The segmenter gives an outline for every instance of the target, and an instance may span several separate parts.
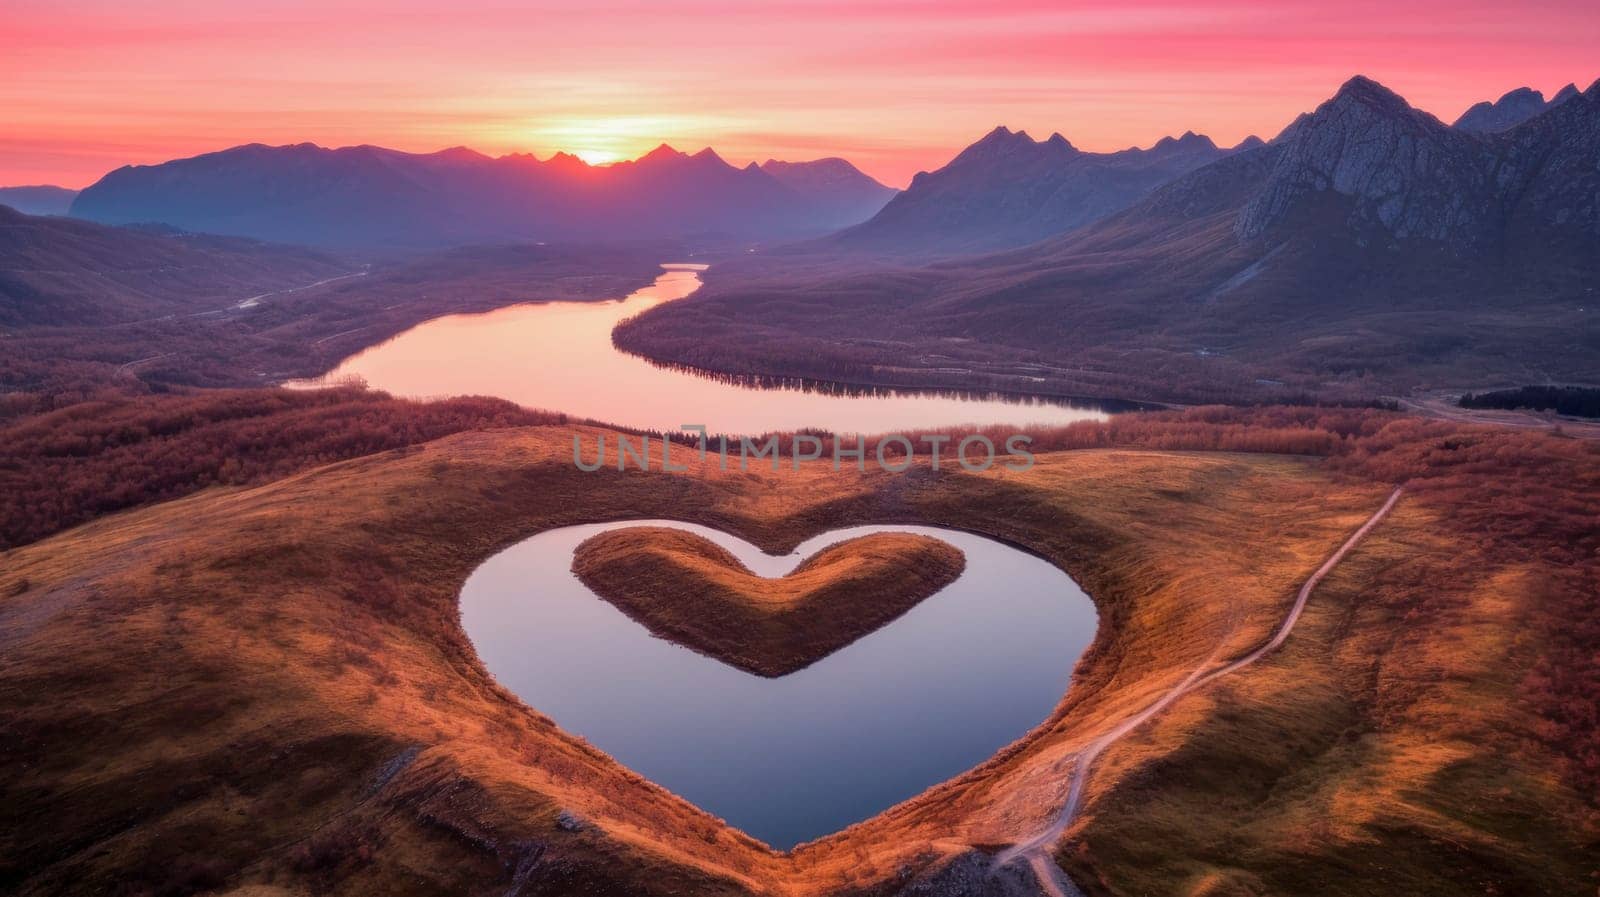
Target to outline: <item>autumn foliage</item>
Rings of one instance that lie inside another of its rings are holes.
[[[0,550],[26,543],[107,513],[178,497],[212,485],[244,485],[268,481],[322,464],[429,441],[462,430],[563,422],[564,415],[528,411],[502,399],[460,398],[437,402],[416,402],[356,389],[301,391],[279,390],[203,392],[187,395],[124,396],[80,403],[0,426]]]
[[[1186,450],[1273,451],[1328,456],[1330,467],[1348,475],[1406,486],[1408,499],[1438,508],[1465,565],[1527,564],[1536,567],[1546,579],[1531,616],[1538,631],[1539,659],[1521,685],[1524,698],[1543,719],[1541,735],[1553,749],[1572,760],[1571,779],[1589,795],[1600,793],[1600,443],[1508,427],[1472,426],[1375,411],[1302,407],[1202,408],[1180,413],[1126,416],[1105,425],[1076,425],[1040,439],[1042,444],[1078,448],[1097,444]],[[1450,582],[1440,582],[1409,613],[1424,616],[1453,599]]]
[[[1180,411],[1118,415],[1103,423],[1083,422],[1060,428],[1029,430],[1031,452],[1112,448],[1172,451],[1282,453],[1326,458],[1330,468],[1350,477],[1406,486],[1409,500],[1436,507],[1460,551],[1461,575],[1470,575],[1472,566],[1531,563],[1547,577],[1540,603],[1531,611],[1539,633],[1540,658],[1522,685],[1523,696],[1543,719],[1543,739],[1572,762],[1572,779],[1591,793],[1600,793],[1600,443],[1543,432],[1496,426],[1473,426],[1368,409],[1308,406],[1207,406]],[[1406,612],[1424,618],[1455,599],[1449,582],[1441,582]],[[957,443],[966,432],[982,432],[999,446],[1012,431],[1001,428],[940,433]],[[922,458],[928,453],[918,433],[908,434]],[[786,458],[791,451],[788,437],[779,437]]]
[[[1283,453],[1326,458],[1330,468],[1352,478],[1407,485],[1409,499],[1436,508],[1461,550],[1462,565],[1530,563],[1548,580],[1533,622],[1540,630],[1540,658],[1522,686],[1525,698],[1544,720],[1542,738],[1572,762],[1573,779],[1593,792],[1600,784],[1600,444],[1547,433],[1431,420],[1368,409],[1292,406],[1216,407],[1114,416],[1110,421],[1030,431],[1032,452],[1122,447],[1175,451]],[[112,398],[84,402],[0,425],[0,549],[27,543],[110,512],[179,497],[209,486],[261,483],[319,465],[432,440],[462,430],[565,422],[563,415],[529,411],[503,401],[476,397],[424,404],[353,389],[310,392],[259,390]],[[1440,583],[1431,598],[1419,598],[1409,612],[1423,615],[1451,600],[1450,583]],[[1000,445],[1011,431],[984,430]],[[780,437],[787,458],[792,437]]]

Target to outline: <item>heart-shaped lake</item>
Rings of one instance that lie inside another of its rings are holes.
[[[490,672],[523,700],[641,774],[776,847],[787,848],[848,826],[976,765],[1044,719],[1060,700],[1075,661],[1094,636],[1097,617],[1088,596],[1056,566],[1017,548],[967,532],[915,526],[861,526],[824,533],[784,556],[768,555],[742,540],[710,528],[674,521],[646,520],[575,526],[545,531],[490,558],[466,581],[461,598],[462,624]],[[766,679],[660,638],[591,591],[571,572],[574,549],[599,533],[637,526],[670,527],[697,534],[726,549],[755,575],[780,578],[827,545],[876,533],[910,533],[946,541],[965,555],[965,569],[956,580],[875,631],[788,675]]]

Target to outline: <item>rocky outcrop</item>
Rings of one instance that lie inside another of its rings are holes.
[[[1373,81],[1357,76],[1312,114],[1301,117],[1273,142],[1279,152],[1262,184],[1238,214],[1235,231],[1244,240],[1264,239],[1298,218],[1336,208],[1363,241],[1427,240],[1442,243],[1459,252],[1496,246],[1517,219],[1529,225],[1596,233],[1596,128],[1600,126],[1600,93],[1592,87],[1502,135],[1482,135],[1448,127]]]
[[[1352,203],[1351,224],[1380,227],[1397,238],[1415,237],[1468,245],[1484,238],[1483,226],[1491,217],[1496,160],[1481,140],[1450,129],[1431,116],[1410,107],[1402,98],[1376,83],[1358,75],[1311,115],[1300,118],[1277,139],[1283,149],[1260,192],[1241,210],[1236,228],[1241,237],[1254,240],[1290,217],[1310,195],[1331,192],[1346,198]]]
[[[1469,108],[1452,126],[1456,129],[1472,133],[1486,134],[1502,132],[1518,125],[1579,94],[1578,88],[1573,84],[1568,84],[1547,103],[1542,93],[1527,87],[1521,87],[1508,92],[1495,102],[1483,101]]]
[[[1503,162],[1501,182],[1508,201],[1508,227],[1513,233],[1539,235],[1562,233],[1600,239],[1600,80],[1583,92],[1576,94],[1502,137],[1501,152]]]

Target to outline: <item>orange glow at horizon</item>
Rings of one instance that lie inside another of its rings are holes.
[[[1301,0],[1093,0],[772,0],[768,2],[601,0],[588,4],[463,0],[446,8],[413,0],[280,0],[271,4],[154,0],[137,6],[109,0],[3,0],[0,48],[0,184],[55,183],[80,188],[122,164],[149,164],[244,143],[377,144],[419,153],[462,144],[489,154],[569,152],[597,165],[637,157],[663,142],[688,152],[710,145],[732,164],[841,155],[888,184],[901,187],[919,170],[935,168],[999,123],[1042,137],[1058,131],[1081,148],[1106,152],[1194,129],[1226,145],[1253,133],[1268,138],[1357,73],[1378,79],[1429,112],[1450,121],[1472,103],[1526,84],[1550,94],[1570,80],[1585,88],[1600,72],[1600,19],[1589,2],[1518,4],[1480,0],[1421,0],[1410,5],[1353,0],[1333,6]]]
[[[569,152],[591,166],[608,165],[622,160],[627,157],[620,153],[611,150],[597,149],[588,149],[580,148]]]

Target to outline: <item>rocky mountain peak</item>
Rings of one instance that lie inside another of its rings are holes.
[[[1371,79],[1356,76],[1309,116],[1303,116],[1276,141],[1282,149],[1263,188],[1242,210],[1235,226],[1241,238],[1257,239],[1304,207],[1314,196],[1332,194],[1348,204],[1353,226],[1380,227],[1396,238],[1418,237],[1468,245],[1485,237],[1482,230],[1495,164],[1480,142],[1411,107],[1404,99]]]
[[[996,127],[974,143],[971,147],[997,147],[1012,146],[1023,142],[1032,143],[1031,139],[1027,138],[1024,131],[1013,132],[1005,126],[1001,125]]]
[[[1397,114],[1416,113],[1404,98],[1378,82],[1358,74],[1344,83],[1333,97],[1321,106],[1317,112],[1330,109],[1346,109],[1357,106],[1365,107],[1375,111]]]
[[[1192,131],[1185,131],[1180,137],[1167,136],[1162,138],[1151,148],[1149,152],[1160,154],[1164,154],[1199,151],[1213,152],[1218,149],[1216,145],[1208,136],[1196,134]]]
[[[576,155],[558,151],[543,163],[538,163],[537,159],[531,156],[525,157],[537,164],[541,164],[551,171],[562,174],[573,174],[589,170],[590,166]]]
[[[1076,152],[1076,148],[1059,132],[1055,132],[1044,142],[1048,145],[1054,148],[1062,150],[1068,150]]]
[[[1553,106],[1580,94],[1581,92],[1577,87],[1575,83],[1570,83],[1559,90],[1550,101],[1549,105]]]
[[[687,161],[703,171],[736,172],[741,170],[726,161],[709,146],[699,151],[687,156]],[[760,171],[759,167],[752,164],[749,170],[756,172]]]
[[[1041,148],[1057,153],[1064,151],[1076,152],[1065,139],[1036,142],[1026,131],[1020,130],[1014,132],[1004,126],[999,126],[965,149],[952,161],[952,165],[988,161],[1022,155],[1034,155]]]
[[[1492,139],[1462,127],[1448,127],[1368,79],[1353,79],[1336,96],[1296,122],[1276,140],[1268,174],[1243,205],[1235,221],[1236,234],[1248,240],[1293,232],[1293,222],[1321,221],[1325,229],[1328,215],[1343,215],[1358,239],[1383,245],[1411,239],[1436,241],[1462,253],[1493,247],[1516,235],[1600,234],[1600,171],[1593,160],[1600,157],[1600,87],[1550,105],[1533,89],[1513,90],[1494,105],[1499,111],[1540,107],[1537,113]]]
[[[436,158],[447,161],[476,163],[492,161],[491,157],[468,147],[458,145],[440,150],[432,155]]]
[[[1494,102],[1480,102],[1468,109],[1453,125],[1456,129],[1473,133],[1495,133],[1509,129],[1546,110],[1548,106],[1541,92],[1528,87],[1519,87],[1505,94]]]
[[[640,163],[657,163],[679,159],[686,158],[686,154],[675,149],[666,143],[662,143],[636,161]]]

